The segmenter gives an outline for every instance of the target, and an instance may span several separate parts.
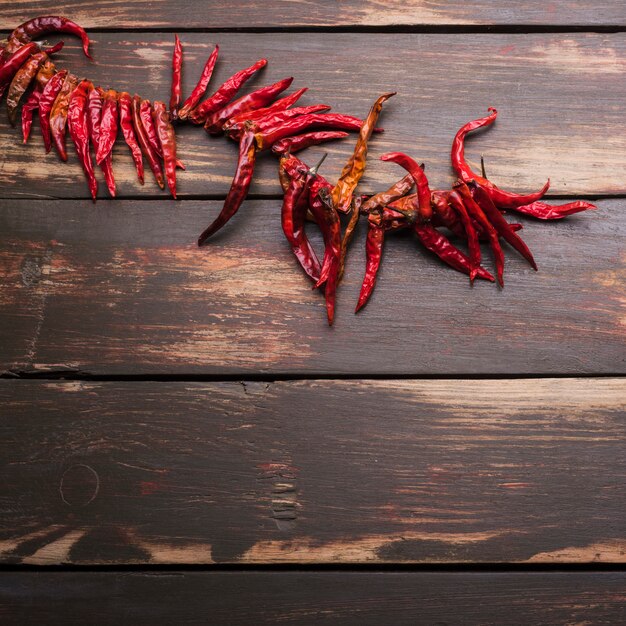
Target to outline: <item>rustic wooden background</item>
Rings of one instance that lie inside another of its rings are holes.
[[[188,93],[215,42],[222,50],[213,84],[264,55],[270,64],[247,89],[293,74],[295,87],[309,86],[303,103],[326,102],[341,111],[363,116],[378,93],[397,90],[380,119],[386,134],[376,137],[362,191],[379,190],[397,171],[375,159],[388,149],[402,149],[423,159],[434,187],[453,182],[448,150],[457,127],[495,105],[501,113],[493,129],[468,142],[468,158],[475,164],[484,153],[490,178],[514,190],[534,189],[551,177],[550,198],[597,200],[599,211],[551,224],[520,218],[540,272],[508,253],[504,288],[468,282],[400,236],[389,244],[376,293],[364,313],[352,314],[362,275],[364,228],[360,228],[341,288],[335,328],[325,326],[323,302],[298,271],[280,230],[276,163],[270,155],[262,157],[249,202],[210,245],[197,250],[194,238],[219,209],[234,170],[236,146],[193,127],[180,128],[179,150],[189,170],[179,175],[181,201],[175,203],[150,182],[139,187],[124,144],[115,147],[114,162],[120,198],[91,204],[76,157],[64,164],[44,153],[36,124],[28,146],[0,115],[0,567],[0,621],[4,623],[135,623],[296,624],[507,624],[552,623],[618,624],[626,622],[626,432],[625,249],[626,235],[626,2],[538,1],[508,4],[493,1],[201,2],[98,3],[74,0],[0,4],[2,32],[37,14],[63,13],[85,26],[92,37],[95,62],[88,62],[70,37],[56,63],[103,85],[167,99],[173,32],[180,34],[185,50],[184,85]],[[336,177],[353,144],[350,140],[311,150],[311,159],[328,150],[324,174]]]

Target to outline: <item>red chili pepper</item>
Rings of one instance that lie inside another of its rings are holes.
[[[417,197],[416,208],[420,217],[424,221],[429,221],[432,217],[431,194],[426,176],[418,163],[405,154],[399,152],[385,153],[380,157],[382,161],[390,161],[399,165],[408,171],[413,178],[417,189]]]
[[[470,274],[470,282],[474,281],[481,263],[482,258],[479,240],[478,233],[461,197],[455,190],[447,194],[447,199],[449,203],[456,211],[463,226],[468,243],[469,256],[472,267]]]
[[[294,118],[261,132],[255,134],[258,149],[261,150],[269,149],[272,145],[283,138],[302,133],[304,131],[314,127],[324,127],[343,130],[359,130],[363,122],[358,118],[352,116],[333,113],[315,113]]]
[[[175,43],[172,62],[172,73],[171,94],[169,106],[172,119],[176,121],[178,114],[178,109],[180,105],[182,90],[181,84],[182,78],[182,65],[183,55],[182,46],[179,37],[175,33]]]
[[[63,49],[64,45],[64,41],[59,42],[53,46],[45,48],[42,48],[42,52],[46,53],[47,55],[51,55],[58,52]]]
[[[189,97],[185,101],[182,108],[178,112],[178,118],[182,120],[187,119],[188,115],[196,106],[204,94],[209,83],[219,54],[219,46],[217,45],[207,60],[200,78],[196,86]]]
[[[117,137],[119,116],[118,109],[118,95],[116,91],[109,89],[104,93],[100,125],[99,141],[96,147],[96,161],[99,165],[110,156]]]
[[[142,100],[140,104],[140,118],[150,144],[154,152],[160,157],[162,156],[161,146],[157,134],[152,115],[152,106],[150,100]]]
[[[459,193],[470,216],[478,222],[488,236],[495,261],[498,283],[503,286],[504,257],[499,240],[498,233],[481,208],[474,200],[468,187],[463,181],[458,181],[454,186]]]
[[[486,190],[475,181],[470,183],[471,194],[473,198],[480,207],[499,235],[504,239],[526,259],[533,269],[537,270],[537,265],[529,248],[519,235],[516,234],[494,204]]]
[[[246,121],[255,121],[266,117],[273,114],[287,109],[297,102],[300,98],[307,90],[307,88],[302,88],[297,91],[276,101],[272,105],[251,111],[246,111],[232,117],[227,120],[222,129],[226,133],[235,128],[241,129]]]
[[[97,194],[97,185],[89,148],[88,105],[88,91],[94,86],[86,79],[80,82],[78,86],[73,92],[69,103],[68,116],[68,124],[70,135],[75,145],[76,151],[86,176],[93,201],[95,202]]]
[[[42,92],[45,87],[49,81],[56,73],[56,69],[54,63],[47,57],[44,62],[38,71],[35,77],[36,87]]]
[[[401,198],[410,192],[414,184],[413,178],[409,173],[407,175],[395,183],[387,190],[373,195],[364,202],[361,206],[361,213],[366,214],[376,210],[381,209],[392,202]]]
[[[15,74],[8,89],[7,98],[7,109],[10,123],[14,126],[17,120],[17,112],[18,106],[22,97],[34,79],[39,69],[43,63],[48,57],[44,52],[36,52],[30,56]]]
[[[366,269],[359,296],[358,302],[355,309],[355,314],[366,305],[374,289],[378,272],[381,262],[384,244],[384,231],[382,223],[382,216],[380,212],[373,212],[368,214],[368,231],[366,241]]]
[[[62,70],[50,79],[43,90],[39,103],[39,110],[40,128],[46,152],[49,153],[51,149],[50,118],[50,114],[54,103],[65,81],[67,74],[67,70]]]
[[[39,101],[42,93],[38,85],[33,90],[22,108],[22,113],[21,117],[23,138],[23,143],[26,144],[29,137],[32,125],[34,111],[36,111],[39,107]]]
[[[0,68],[0,99],[4,92],[17,72],[32,54],[36,53],[39,49],[36,43],[30,43],[23,46],[11,54]]]
[[[288,89],[293,81],[293,77],[288,77],[271,85],[256,90],[249,94],[247,94],[207,116],[204,126],[205,130],[210,134],[216,135],[221,133],[223,125],[232,117],[244,113],[265,107],[275,99],[277,95]]]
[[[132,117],[134,130],[140,147],[142,152],[147,159],[151,170],[153,173],[156,181],[160,188],[164,189],[165,185],[162,168],[161,167],[158,154],[151,143],[141,118],[140,109],[142,101],[138,95],[134,95],[132,102]]]
[[[284,154],[288,152],[292,154],[311,146],[320,144],[324,142],[347,137],[349,133],[342,131],[314,131],[312,132],[285,138],[272,145],[272,151],[276,154]]]
[[[542,202],[534,202],[530,204],[516,207],[513,210],[533,217],[538,219],[547,220],[557,220],[576,213],[587,210],[593,210],[598,208],[591,203],[584,201],[575,201],[561,205],[552,205]]]
[[[225,81],[216,91],[212,96],[196,107],[188,114],[188,118],[192,123],[199,124],[204,124],[208,116],[222,108],[230,101],[245,82],[250,78],[259,70],[267,65],[267,59],[261,59],[253,65],[235,74]]]
[[[43,34],[55,32],[66,32],[78,36],[82,41],[84,54],[90,59],[92,58],[89,52],[89,47],[90,41],[84,29],[74,22],[66,18],[57,16],[41,16],[23,23],[14,30],[9,37],[4,52],[0,57],[0,62],[5,59],[7,55],[12,53],[22,45]]]
[[[58,154],[62,161],[67,161],[66,142],[66,131],[69,102],[72,94],[78,84],[78,79],[69,73],[65,78],[61,89],[58,93],[51,110],[49,118],[49,123],[52,139]]]
[[[138,179],[142,186],[144,183],[144,173],[142,153],[136,137],[133,125],[133,102],[131,96],[126,92],[122,92],[118,94],[119,110],[119,123],[126,143],[130,150],[136,170]]]
[[[532,194],[522,195],[502,190],[486,178],[476,175],[471,169],[465,160],[464,151],[464,142],[468,133],[479,128],[489,126],[496,120],[497,112],[495,108],[489,106],[490,115],[467,123],[457,133],[452,144],[451,158],[453,167],[463,182],[475,180],[484,187],[494,203],[500,208],[513,208],[531,203],[541,198],[548,190],[550,182],[549,179],[540,191]]]
[[[154,111],[154,119],[156,130],[161,147],[163,156],[166,179],[172,196],[176,200],[176,138],[174,130],[169,118],[165,103],[156,100],[153,107]]]
[[[432,222],[435,227],[443,226],[447,228],[456,235],[465,239],[466,232],[462,221],[456,207],[453,208],[449,200],[450,191],[445,191],[435,190],[431,192],[431,202],[433,209],[433,217]]]
[[[239,157],[236,172],[222,209],[217,218],[203,231],[198,240],[198,245],[202,245],[208,238],[224,226],[238,210],[247,195],[252,179],[256,157],[255,135],[252,131],[248,131],[242,136],[239,146]]]
[[[255,132],[263,132],[271,128],[285,124],[287,121],[297,117],[329,110],[331,107],[325,104],[312,105],[296,107],[287,110],[276,112],[250,123],[250,126],[254,126]]]
[[[87,124],[90,140],[96,151],[100,142],[102,134],[101,120],[103,107],[102,95],[102,91],[90,84],[88,91],[88,96],[87,107],[88,111],[87,118]],[[105,181],[109,192],[112,197],[116,197],[116,186],[112,168],[112,161],[110,155],[100,163],[100,167],[104,175]]]

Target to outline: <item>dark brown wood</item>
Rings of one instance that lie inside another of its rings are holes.
[[[500,562],[553,563],[626,562],[626,527],[623,514],[626,479],[626,379],[584,379],[490,380],[226,382],[220,383],[3,381],[0,385],[1,533],[1,562],[29,564],[229,563]]]
[[[399,1],[351,0],[338,3],[327,0],[310,3],[274,0],[248,0],[231,3],[222,1],[200,2],[192,0],[162,0],[156,3],[114,1],[104,6],[99,2],[74,0],[64,4],[61,12],[86,27],[111,29],[174,28],[178,30],[189,28],[214,29],[218,28],[323,27],[379,27],[405,25],[413,26],[524,25],[601,25],[624,26],[626,21],[622,3],[608,0],[591,3],[580,0],[558,0],[547,3],[541,0],[528,0],[522,3],[504,3],[475,0],[461,3],[442,0],[426,2],[418,0]],[[38,14],[60,13],[59,3],[52,0],[40,0],[24,3],[3,3],[0,7],[0,22],[3,28],[13,27]]]
[[[264,55],[269,59],[269,67],[246,87],[252,89],[290,75],[295,76],[294,88],[309,86],[302,103],[325,102],[337,111],[364,116],[378,94],[397,89],[398,95],[387,103],[380,121],[387,131],[372,141],[369,168],[362,185],[362,191],[380,190],[400,175],[399,167],[378,162],[378,156],[390,150],[404,150],[424,161],[433,187],[448,187],[453,181],[449,152],[454,134],[462,124],[485,113],[488,106],[496,106],[501,114],[494,128],[468,142],[468,158],[477,167],[481,153],[485,155],[488,174],[496,183],[516,191],[538,189],[550,176],[554,195],[626,194],[624,170],[626,99],[626,38],[623,33],[469,34],[459,36],[451,34],[259,33],[188,34],[182,37],[185,51],[184,90],[188,94],[216,41],[221,45],[221,56],[212,86]],[[67,46],[56,62],[105,86],[137,92],[145,97],[167,99],[169,94],[173,33],[98,33],[94,37],[95,64],[85,60],[77,44]],[[29,145],[23,147],[19,130],[10,128],[4,114],[0,116],[0,166],[2,170],[0,197],[88,197],[87,184],[71,147],[69,164],[61,163],[54,153],[45,156],[37,126]],[[222,137],[210,139],[200,127],[182,126],[179,132],[180,155],[189,168],[179,174],[179,193],[223,196],[228,189],[236,164],[236,146]],[[144,188],[137,183],[127,148],[120,139],[113,155],[120,196],[163,196],[148,175]],[[331,180],[337,177],[354,144],[352,139],[309,150],[304,158],[312,161],[327,149],[330,154],[322,171]],[[258,195],[280,194],[274,156],[262,156],[251,192]],[[101,182],[100,196],[107,195]]]
[[[486,626],[542,624],[621,624],[626,620],[624,589],[626,578],[623,573],[424,573],[390,572],[367,573],[335,572],[174,572],[164,573],[91,573],[85,572],[13,573],[3,574],[0,584],[0,615],[6,625],[32,623],[61,624],[65,626],[89,624],[206,624],[222,625],[277,624],[359,626],[457,624]]]
[[[409,234],[389,238],[376,290],[367,308],[356,317],[353,312],[363,274],[365,227],[360,224],[338,297],[337,320],[333,329],[326,325],[323,295],[313,290],[294,259],[280,227],[279,201],[249,201],[220,235],[200,250],[194,245],[197,235],[220,208],[220,202],[101,202],[95,207],[88,201],[5,201],[0,204],[0,245],[2,280],[0,307],[0,371],[44,372],[56,369],[86,374],[282,374],[423,375],[624,373],[626,349],[623,328],[623,252],[625,244],[622,200],[599,202],[601,209],[554,224],[524,220],[524,236],[540,266],[537,274],[513,251],[508,248],[504,290],[482,280],[471,289],[466,278],[423,251]],[[485,248],[485,263],[491,268],[490,252]],[[319,235],[312,233],[316,246],[321,244]]]

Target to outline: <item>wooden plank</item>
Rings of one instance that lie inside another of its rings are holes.
[[[39,623],[71,625],[94,624],[201,624],[208,620],[214,625],[285,624],[309,625],[374,626],[389,624],[399,626],[441,624],[493,625],[562,624],[621,624],[626,618],[624,588],[626,578],[623,573],[519,573],[301,572],[174,572],[161,573],[27,572],[4,573],[0,585],[0,613],[5,624]]]
[[[487,562],[553,563],[626,562],[626,526],[623,515],[626,490],[626,379],[363,381],[226,382],[222,383],[3,381],[0,385],[0,457],[2,464],[0,546],[2,562],[16,564],[240,563]]]
[[[438,26],[505,25],[601,25],[626,26],[623,3],[605,0],[590,4],[582,0],[558,0],[548,3],[538,0],[506,4],[475,0],[462,3],[439,0],[426,3],[420,0],[398,1],[350,0],[339,3],[325,1],[305,4],[297,2],[247,0],[231,3],[214,1],[207,3],[192,0],[124,3],[117,1],[107,3],[106,8],[99,2],[76,0],[60,6],[55,0],[37,0],[27,2],[5,3],[0,6],[0,18],[3,28],[13,27],[35,15],[61,12],[87,28],[152,29],[168,28],[183,29],[251,28],[332,27]]]
[[[375,98],[384,91],[398,90],[398,95],[387,104],[381,122],[387,130],[372,142],[370,168],[362,184],[363,192],[384,187],[399,175],[399,167],[377,162],[379,156],[388,150],[403,150],[425,161],[432,186],[449,186],[453,181],[449,152],[454,134],[462,124],[485,113],[488,106],[496,106],[501,113],[495,128],[468,142],[468,158],[476,165],[482,152],[485,156],[488,173],[500,185],[519,191],[539,188],[551,176],[553,195],[626,194],[626,136],[623,132],[623,120],[626,115],[626,35],[589,33],[428,35],[424,34],[286,33],[210,34],[185,34],[185,93],[189,93],[214,43],[219,41],[222,52],[213,85],[264,55],[271,61],[266,71],[248,85],[248,90],[293,74],[295,87],[310,86],[303,103],[325,102],[341,112],[364,116]],[[151,99],[168,98],[173,34],[103,33],[94,36],[95,64],[85,60],[77,45],[67,45],[57,63],[106,86],[138,92]],[[29,145],[23,147],[18,129],[11,129],[3,114],[0,118],[0,165],[2,173],[1,197],[87,197],[88,192],[80,166],[72,153],[69,164],[62,164],[53,153],[45,156],[37,127]],[[179,133],[180,152],[189,169],[179,175],[180,194],[225,195],[236,164],[236,146],[223,138],[209,138],[200,127],[182,126]],[[121,139],[113,154],[120,196],[158,196],[158,189],[149,176],[144,188],[137,184],[126,146]],[[258,195],[280,194],[274,156],[262,155],[251,192]],[[352,139],[313,149],[312,159],[326,149],[331,153],[322,171],[331,179],[337,177],[354,144]]]
[[[602,201],[597,212],[580,215],[556,224],[524,220],[524,238],[537,257],[538,274],[511,250],[507,250],[506,286],[503,290],[483,281],[470,288],[467,279],[419,248],[409,235],[390,237],[376,290],[367,308],[356,317],[353,313],[363,275],[365,225],[360,225],[338,297],[337,319],[333,329],[326,325],[323,295],[313,290],[294,259],[280,227],[279,201],[249,201],[228,227],[207,246],[198,250],[194,239],[220,207],[220,203],[191,201],[173,205],[157,202],[101,202],[95,207],[88,201],[23,201],[4,201],[0,206],[0,241],[2,285],[0,304],[0,371],[43,372],[56,368],[88,374],[279,374],[424,375],[625,373],[625,350],[623,326],[625,225],[621,201]],[[484,249],[486,264],[491,267],[490,251]],[[319,248],[320,236],[312,232],[312,239]]]

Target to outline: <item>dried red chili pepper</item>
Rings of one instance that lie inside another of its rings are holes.
[[[476,276],[482,260],[482,256],[479,241],[478,233],[461,197],[455,190],[447,194],[447,200],[451,206],[455,209],[463,226],[464,231],[468,242],[468,247],[470,262],[472,266],[470,273],[470,282],[473,282]]]
[[[48,56],[42,52],[36,52],[28,58],[15,74],[8,89],[7,98],[7,109],[10,123],[14,126],[17,120],[17,108],[22,97],[35,77],[41,65]]]
[[[102,90],[90,84],[88,88],[87,105],[87,123],[89,138],[96,151],[100,142],[102,130],[101,125],[101,120],[103,107]],[[116,192],[116,186],[112,168],[112,161],[109,154],[99,165],[103,173],[108,190],[111,196],[115,198]]]
[[[557,220],[576,213],[587,210],[594,210],[598,208],[591,203],[584,201],[576,201],[560,205],[550,205],[546,203],[537,201],[530,204],[515,207],[513,210],[520,213],[528,215],[541,220]]]
[[[283,125],[290,120],[297,117],[329,110],[331,107],[325,104],[316,104],[305,106],[295,107],[290,109],[273,113],[254,121],[247,122],[245,127],[254,128],[255,132],[263,132],[271,128]]]
[[[486,190],[475,181],[469,183],[473,198],[483,211],[487,218],[500,236],[504,239],[526,259],[533,269],[537,270],[537,265],[530,250],[524,241],[511,228],[509,224],[496,207]]]
[[[453,186],[459,193],[466,208],[470,216],[478,222],[489,238],[490,246],[492,250],[496,267],[496,273],[500,286],[504,286],[503,280],[504,262],[504,255],[500,245],[498,233],[481,208],[474,200],[468,187],[463,181],[459,181]]]
[[[308,90],[306,87],[300,89],[293,93],[278,100],[269,106],[255,110],[247,111],[234,115],[227,120],[221,129],[227,133],[235,128],[243,129],[243,124],[248,121],[255,121],[261,119],[278,112],[288,109],[300,99],[300,97]]]
[[[366,239],[366,269],[359,296],[358,302],[355,309],[355,314],[366,305],[374,289],[378,272],[381,262],[384,244],[384,232],[382,222],[382,215],[380,211],[375,211],[368,214],[368,231]]]
[[[62,161],[67,161],[66,142],[66,133],[68,110],[71,95],[78,85],[78,79],[73,75],[67,74],[54,102],[49,117],[49,125],[52,139],[58,154]]]
[[[338,274],[338,282],[340,282],[343,277],[345,267],[345,263],[347,256],[347,252],[353,238],[359,219],[361,213],[360,208],[360,201],[358,204],[358,208],[356,203],[352,201],[352,212],[341,242],[341,249]],[[331,196],[330,202],[335,206]],[[336,206],[334,210],[340,210],[336,208]]]
[[[397,92],[390,92],[382,95],[375,101],[361,127],[353,153],[346,163],[332,192],[332,201],[337,211],[347,212],[352,202],[353,193],[365,170],[367,157],[368,144],[384,103]],[[344,273],[340,269],[340,274]]]
[[[67,70],[62,70],[51,78],[43,89],[39,104],[39,110],[40,128],[45,148],[47,154],[51,149],[50,118],[50,114],[54,103],[65,81],[67,74]]]
[[[31,93],[29,97],[23,105],[21,118],[23,139],[23,143],[26,144],[29,137],[32,125],[34,111],[36,111],[39,107],[39,101],[42,93],[38,85],[36,87]]]
[[[178,114],[178,109],[180,105],[182,90],[181,84],[182,78],[182,65],[183,55],[182,46],[179,37],[175,33],[175,43],[172,61],[172,72],[171,93],[169,106],[171,118],[176,121]]]
[[[204,94],[209,83],[219,54],[219,47],[217,44],[206,62],[198,82],[191,94],[185,101],[178,112],[178,118],[182,120],[187,119],[188,115],[196,106]]]
[[[247,131],[242,137],[239,146],[239,156],[236,172],[222,209],[218,216],[201,234],[198,240],[198,245],[202,245],[208,238],[223,227],[232,217],[238,210],[247,195],[252,179],[256,157],[255,134],[251,131]]]
[[[433,190],[431,193],[431,204],[433,208],[433,217],[432,222],[435,227],[443,226],[447,228],[457,236],[464,238],[466,233],[458,211],[451,204],[449,200],[450,191]]]
[[[344,130],[359,130],[363,122],[358,118],[352,116],[334,113],[314,113],[290,119],[283,123],[267,129],[261,132],[257,132],[255,136],[258,149],[263,150],[269,149],[272,145],[283,138],[302,133],[304,131],[314,127],[323,127]]]
[[[126,92],[122,92],[118,94],[119,112],[119,123],[126,143],[130,150],[136,170],[138,179],[142,186],[144,183],[144,174],[143,161],[141,149],[138,144],[133,125],[133,102],[131,96]]]
[[[272,145],[272,152],[279,155],[289,152],[293,154],[306,148],[311,146],[320,144],[324,142],[347,137],[349,133],[342,131],[316,131],[312,132],[285,138]]]
[[[100,124],[100,130],[98,143],[96,147],[96,161],[99,165],[110,156],[117,137],[119,116],[118,109],[118,95],[115,90],[109,89],[103,95],[103,100]]]
[[[132,100],[132,113],[133,125],[136,136],[143,155],[147,158],[149,166],[154,175],[156,181],[160,188],[164,190],[165,184],[163,175],[163,171],[161,167],[158,154],[155,150],[149,138],[141,119],[140,109],[142,102],[141,98],[136,94]]]
[[[177,162],[176,155],[176,138],[174,130],[169,118],[165,103],[156,100],[153,107],[156,130],[161,147],[163,156],[166,179],[172,196],[176,200],[176,166]]]
[[[361,206],[361,213],[366,214],[385,206],[409,193],[414,185],[413,177],[409,174],[395,183],[388,189],[371,196]]]
[[[84,29],[74,22],[66,18],[57,16],[40,16],[23,23],[14,30],[10,35],[6,46],[3,52],[0,56],[0,63],[6,59],[8,55],[12,53],[23,45],[29,42],[34,38],[46,33],[59,32],[66,32],[77,36],[82,40],[84,54],[90,59],[92,58],[89,52],[89,47],[90,41]]]
[[[154,152],[160,157],[162,157],[161,147],[158,138],[152,115],[152,106],[150,100],[141,100],[140,107],[140,118],[150,144]]]
[[[30,43],[23,46],[11,54],[0,68],[0,99],[4,92],[9,85],[15,75],[18,71],[39,48],[36,43]]]
[[[540,199],[548,190],[550,182],[549,179],[542,189],[535,193],[522,195],[502,190],[486,178],[476,175],[466,162],[464,154],[464,144],[467,134],[473,130],[491,125],[496,119],[498,110],[489,106],[490,115],[470,122],[460,128],[454,139],[451,154],[452,165],[460,178],[465,182],[476,180],[487,192],[497,207],[509,209],[528,204]]]
[[[56,73],[56,69],[54,63],[48,58],[46,58],[36,74],[35,79],[36,86],[42,91],[45,87],[49,81]]]
[[[267,59],[261,59],[253,65],[235,74],[225,81],[216,91],[212,96],[190,111],[188,118],[192,123],[199,124],[204,124],[208,116],[225,106],[234,96],[244,83],[258,71],[267,65]]]
[[[429,221],[432,217],[431,194],[427,178],[419,164],[405,154],[399,152],[385,153],[380,157],[382,161],[390,161],[399,165],[408,171],[414,179],[417,191],[417,201],[414,205],[422,221]]]
[[[214,135],[221,134],[223,125],[232,117],[237,115],[265,107],[275,99],[277,95],[288,89],[293,81],[293,77],[289,77],[270,85],[256,90],[249,94],[247,94],[218,110],[207,116],[204,127],[207,132]]]
[[[93,89],[93,85],[86,79],[81,81],[74,91],[73,90],[69,104],[67,120],[70,135],[75,145],[76,151],[86,176],[93,201],[95,202],[97,194],[97,185],[89,148],[88,106],[89,88]]]

